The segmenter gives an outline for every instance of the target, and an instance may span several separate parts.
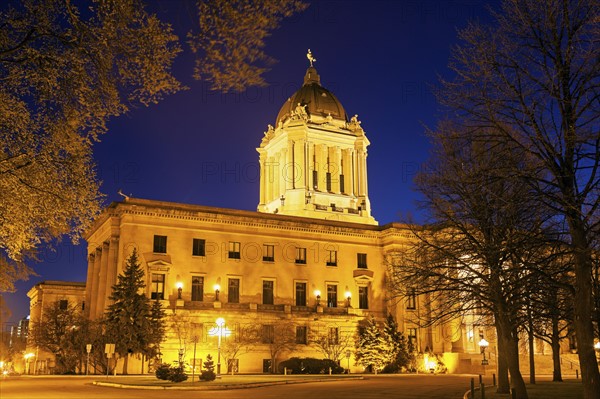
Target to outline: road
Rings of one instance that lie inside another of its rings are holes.
[[[242,389],[211,391],[177,390],[150,390],[126,389],[96,386],[90,383],[99,377],[63,377],[53,376],[35,377],[31,376],[21,377],[12,377],[0,380],[0,399],[95,399],[100,398],[121,399],[133,399],[137,398],[152,399],[172,398],[182,396],[186,398],[206,398],[233,399],[244,398],[277,399],[281,398],[290,399],[322,398],[333,399],[350,399],[354,398],[367,399],[459,399],[469,387],[471,376],[449,375],[385,375],[383,376],[368,376],[363,380],[334,381],[330,382],[316,382],[288,385],[279,385]]]

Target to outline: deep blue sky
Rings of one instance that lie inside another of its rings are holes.
[[[279,61],[266,76],[269,86],[233,95],[224,95],[211,92],[206,84],[192,80],[193,57],[187,47],[176,63],[175,73],[191,89],[172,96],[155,106],[133,110],[128,115],[112,121],[108,132],[96,146],[95,155],[107,204],[120,199],[118,188],[136,197],[256,211],[258,200],[258,147],[268,124],[272,124],[282,104],[300,87],[308,64],[306,54],[308,47],[312,50],[322,85],[335,93],[349,115],[358,114],[370,142],[368,161],[369,192],[374,217],[382,224],[402,220],[411,214],[419,221],[416,203],[418,196],[412,189],[412,179],[420,164],[427,159],[429,146],[423,126],[434,126],[440,113],[428,86],[436,83],[438,75],[451,76],[447,67],[451,46],[457,43],[457,29],[464,28],[469,20],[490,21],[486,4],[498,5],[495,0],[397,0],[383,1],[312,1],[304,13],[288,20],[268,39],[266,51]],[[18,284],[16,293],[4,295],[13,314],[9,322],[15,322],[28,314],[27,292],[35,283],[45,280],[85,281],[87,269],[85,244],[75,247],[63,242],[56,252],[42,251],[44,262],[34,266],[40,276]],[[150,8],[174,24],[177,33],[183,37],[195,19],[194,1],[174,0],[149,0]]]

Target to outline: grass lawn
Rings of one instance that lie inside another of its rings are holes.
[[[527,388],[529,399],[550,399],[554,398],[559,399],[583,399],[583,388],[581,380],[566,380],[562,382],[540,381],[533,385],[527,384]],[[506,394],[499,394],[495,393],[495,387],[486,388],[485,397],[487,399],[510,399],[510,395]],[[480,398],[481,393],[476,390],[475,397],[476,399]]]

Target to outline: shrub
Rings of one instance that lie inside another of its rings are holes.
[[[167,364],[165,363],[161,363],[163,364],[158,365],[156,369],[155,374],[158,379],[164,380],[168,380],[170,375],[170,371],[171,367]]]
[[[169,380],[176,383],[185,381],[188,378],[186,373],[184,371],[183,367],[171,367],[170,370]]]
[[[279,364],[279,372],[283,374],[284,367],[286,368],[294,374],[328,374],[330,366],[333,374],[340,374],[344,372],[344,368],[333,361],[328,359],[302,358],[293,357]]]
[[[207,381],[212,381],[216,379],[216,374],[211,370],[205,370],[203,371],[202,371],[200,376],[200,380]]]

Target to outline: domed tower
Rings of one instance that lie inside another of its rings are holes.
[[[367,148],[370,143],[356,115],[349,119],[343,106],[333,94],[321,85],[319,76],[312,64],[315,60],[309,50],[308,57],[311,65],[306,71],[303,86],[284,103],[277,116],[274,127],[270,124],[257,151],[260,155],[260,201],[257,209],[260,212],[345,221],[376,225],[377,221],[372,217],[368,195],[367,174]]]

